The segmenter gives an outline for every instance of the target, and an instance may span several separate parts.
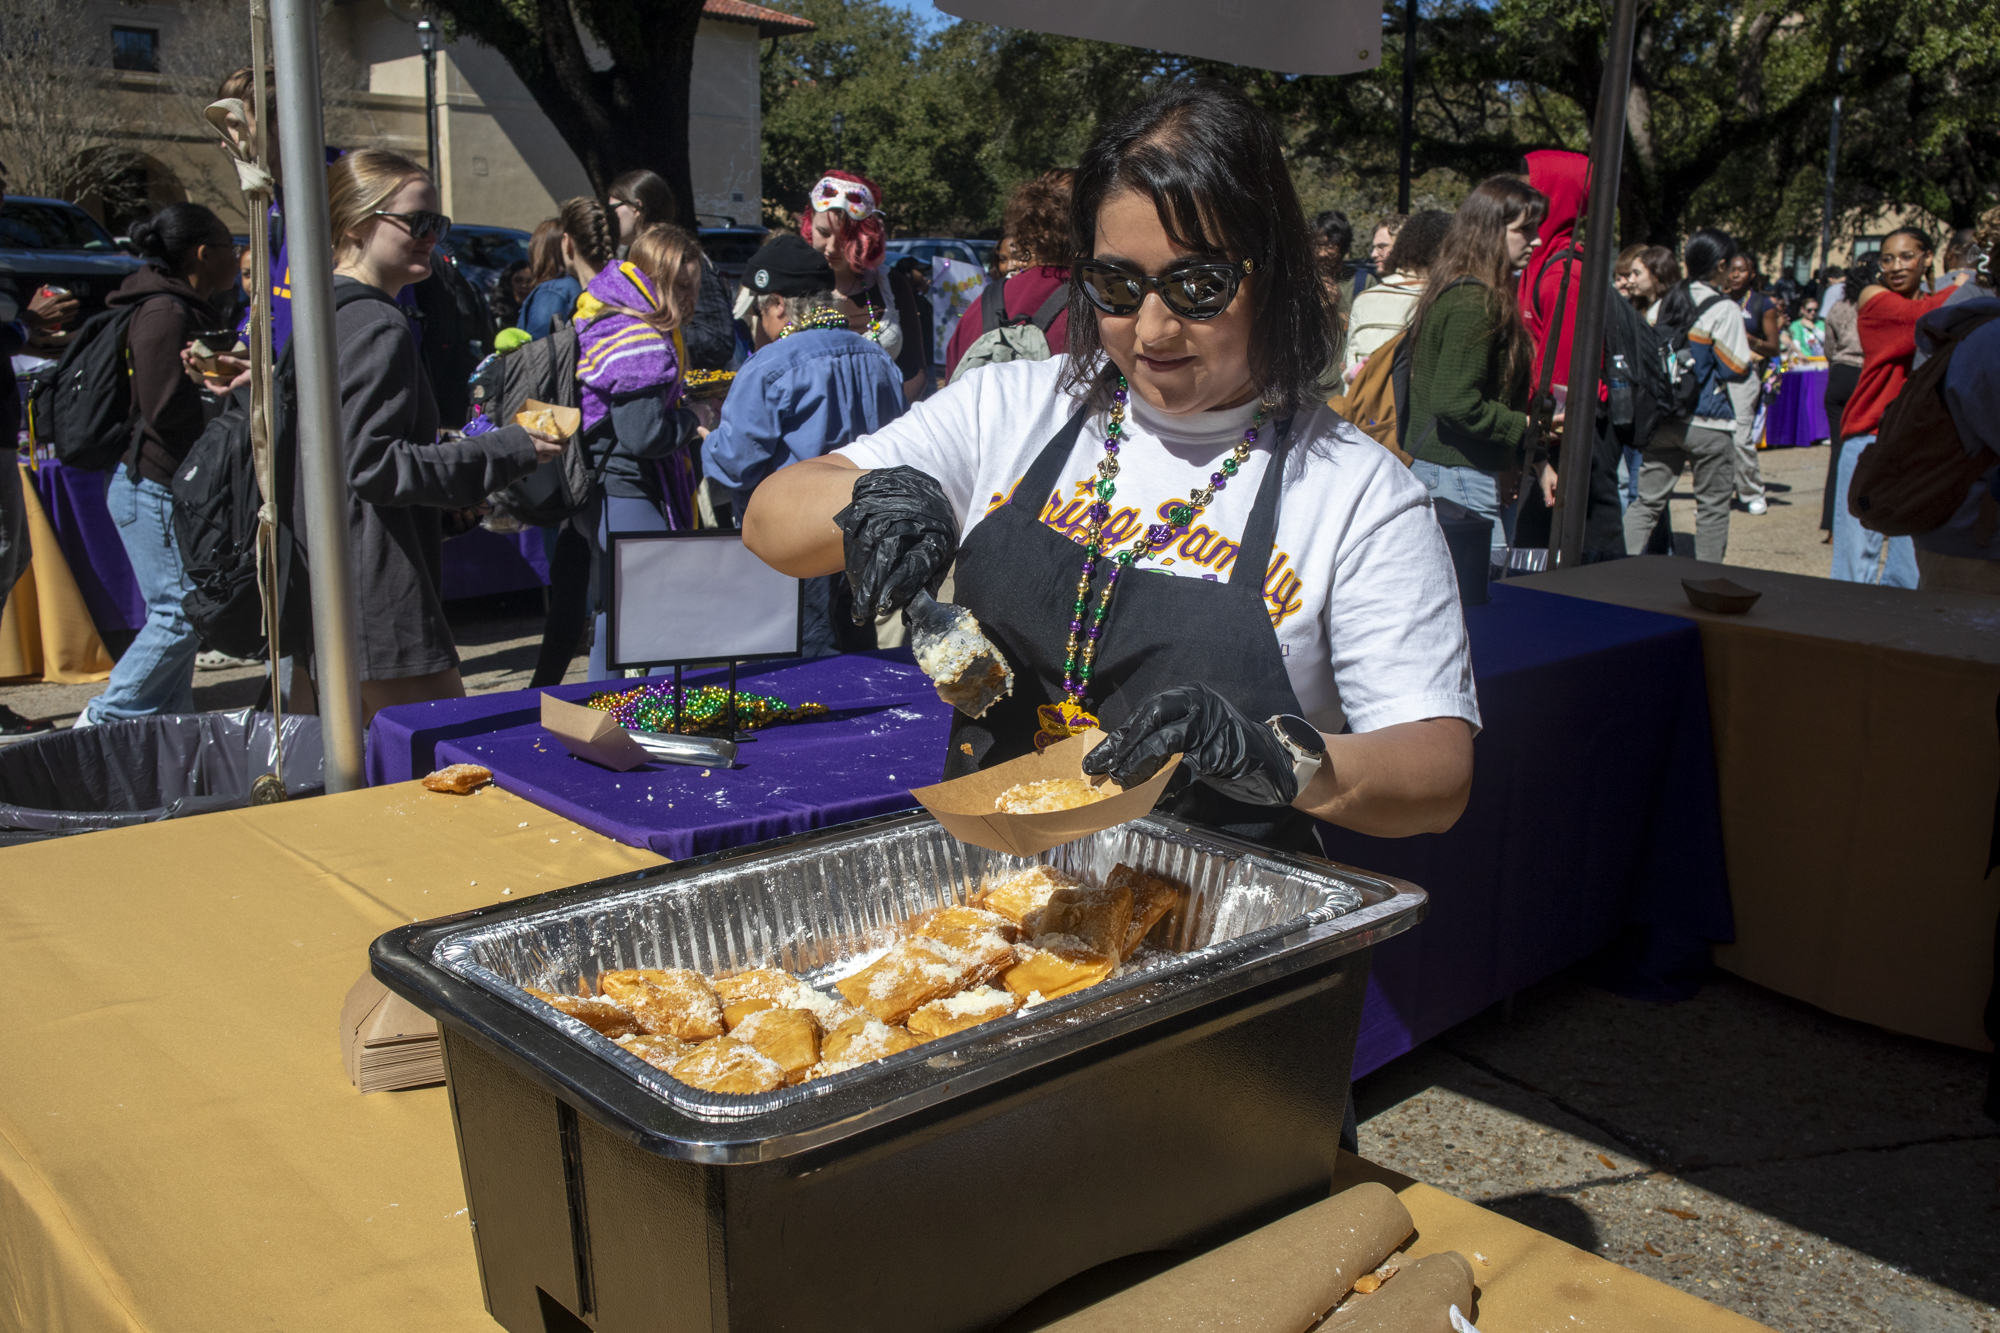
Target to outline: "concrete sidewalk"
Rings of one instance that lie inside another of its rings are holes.
[[[2000,1331],[2000,1126],[1981,1113],[1990,1057],[1853,1024],[1719,972],[1695,1000],[1671,1006],[1624,1000],[1565,977],[1552,980],[1429,1043],[1356,1084],[1362,1155],[1779,1329],[1983,1333]]]

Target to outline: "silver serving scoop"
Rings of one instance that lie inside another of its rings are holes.
[[[915,663],[934,681],[940,698],[971,718],[981,717],[992,705],[1013,692],[1013,674],[1002,653],[984,636],[976,619],[964,607],[939,603],[920,590],[907,607]]]

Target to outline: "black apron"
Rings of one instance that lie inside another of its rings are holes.
[[[1198,682],[1210,686],[1257,724],[1276,714],[1301,712],[1262,592],[1276,529],[1289,423],[1283,424],[1227,582],[1182,577],[1138,565],[1123,571],[1100,639],[1086,702],[1107,732],[1123,723],[1143,701],[1165,689]],[[1040,511],[1058,485],[1089,412],[1078,411],[1041,452],[1011,498],[975,526],[958,551],[954,600],[970,610],[1015,671],[1014,692],[976,720],[955,711],[944,776],[956,777],[1033,752],[1040,705],[1063,701],[1063,662],[1085,548],[1042,523]],[[1268,846],[1322,855],[1311,817],[1293,808],[1250,805],[1227,797],[1180,771],[1157,806],[1161,812]],[[1091,606],[1102,592],[1111,561],[1101,556],[1091,592]]]

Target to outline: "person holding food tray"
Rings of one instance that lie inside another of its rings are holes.
[[[1014,691],[977,718],[955,713],[945,776],[985,769],[1099,725],[1108,735],[1083,768],[1133,787],[1185,753],[1160,809],[1267,845],[1316,852],[1315,817],[1383,837],[1448,829],[1467,802],[1478,713],[1453,565],[1424,489],[1389,452],[1327,409],[1315,386],[1331,355],[1331,318],[1275,127],[1237,91],[1182,82],[1107,128],[1081,160],[1071,206],[1072,285],[1067,355],[988,366],[840,451],[773,473],[747,502],[745,542],[777,570],[804,578],[847,569],[860,621],[937,590],[955,559],[955,593],[1014,670]]]

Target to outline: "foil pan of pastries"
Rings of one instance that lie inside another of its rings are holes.
[[[777,840],[392,931],[373,946],[375,974],[424,1010],[526,1066],[542,1082],[657,1153],[710,1163],[769,1160],[830,1142],[1162,1022],[1352,952],[1416,924],[1428,901],[1420,888],[1311,857],[1265,849],[1155,814],[1022,859],[958,842],[920,810]]]

